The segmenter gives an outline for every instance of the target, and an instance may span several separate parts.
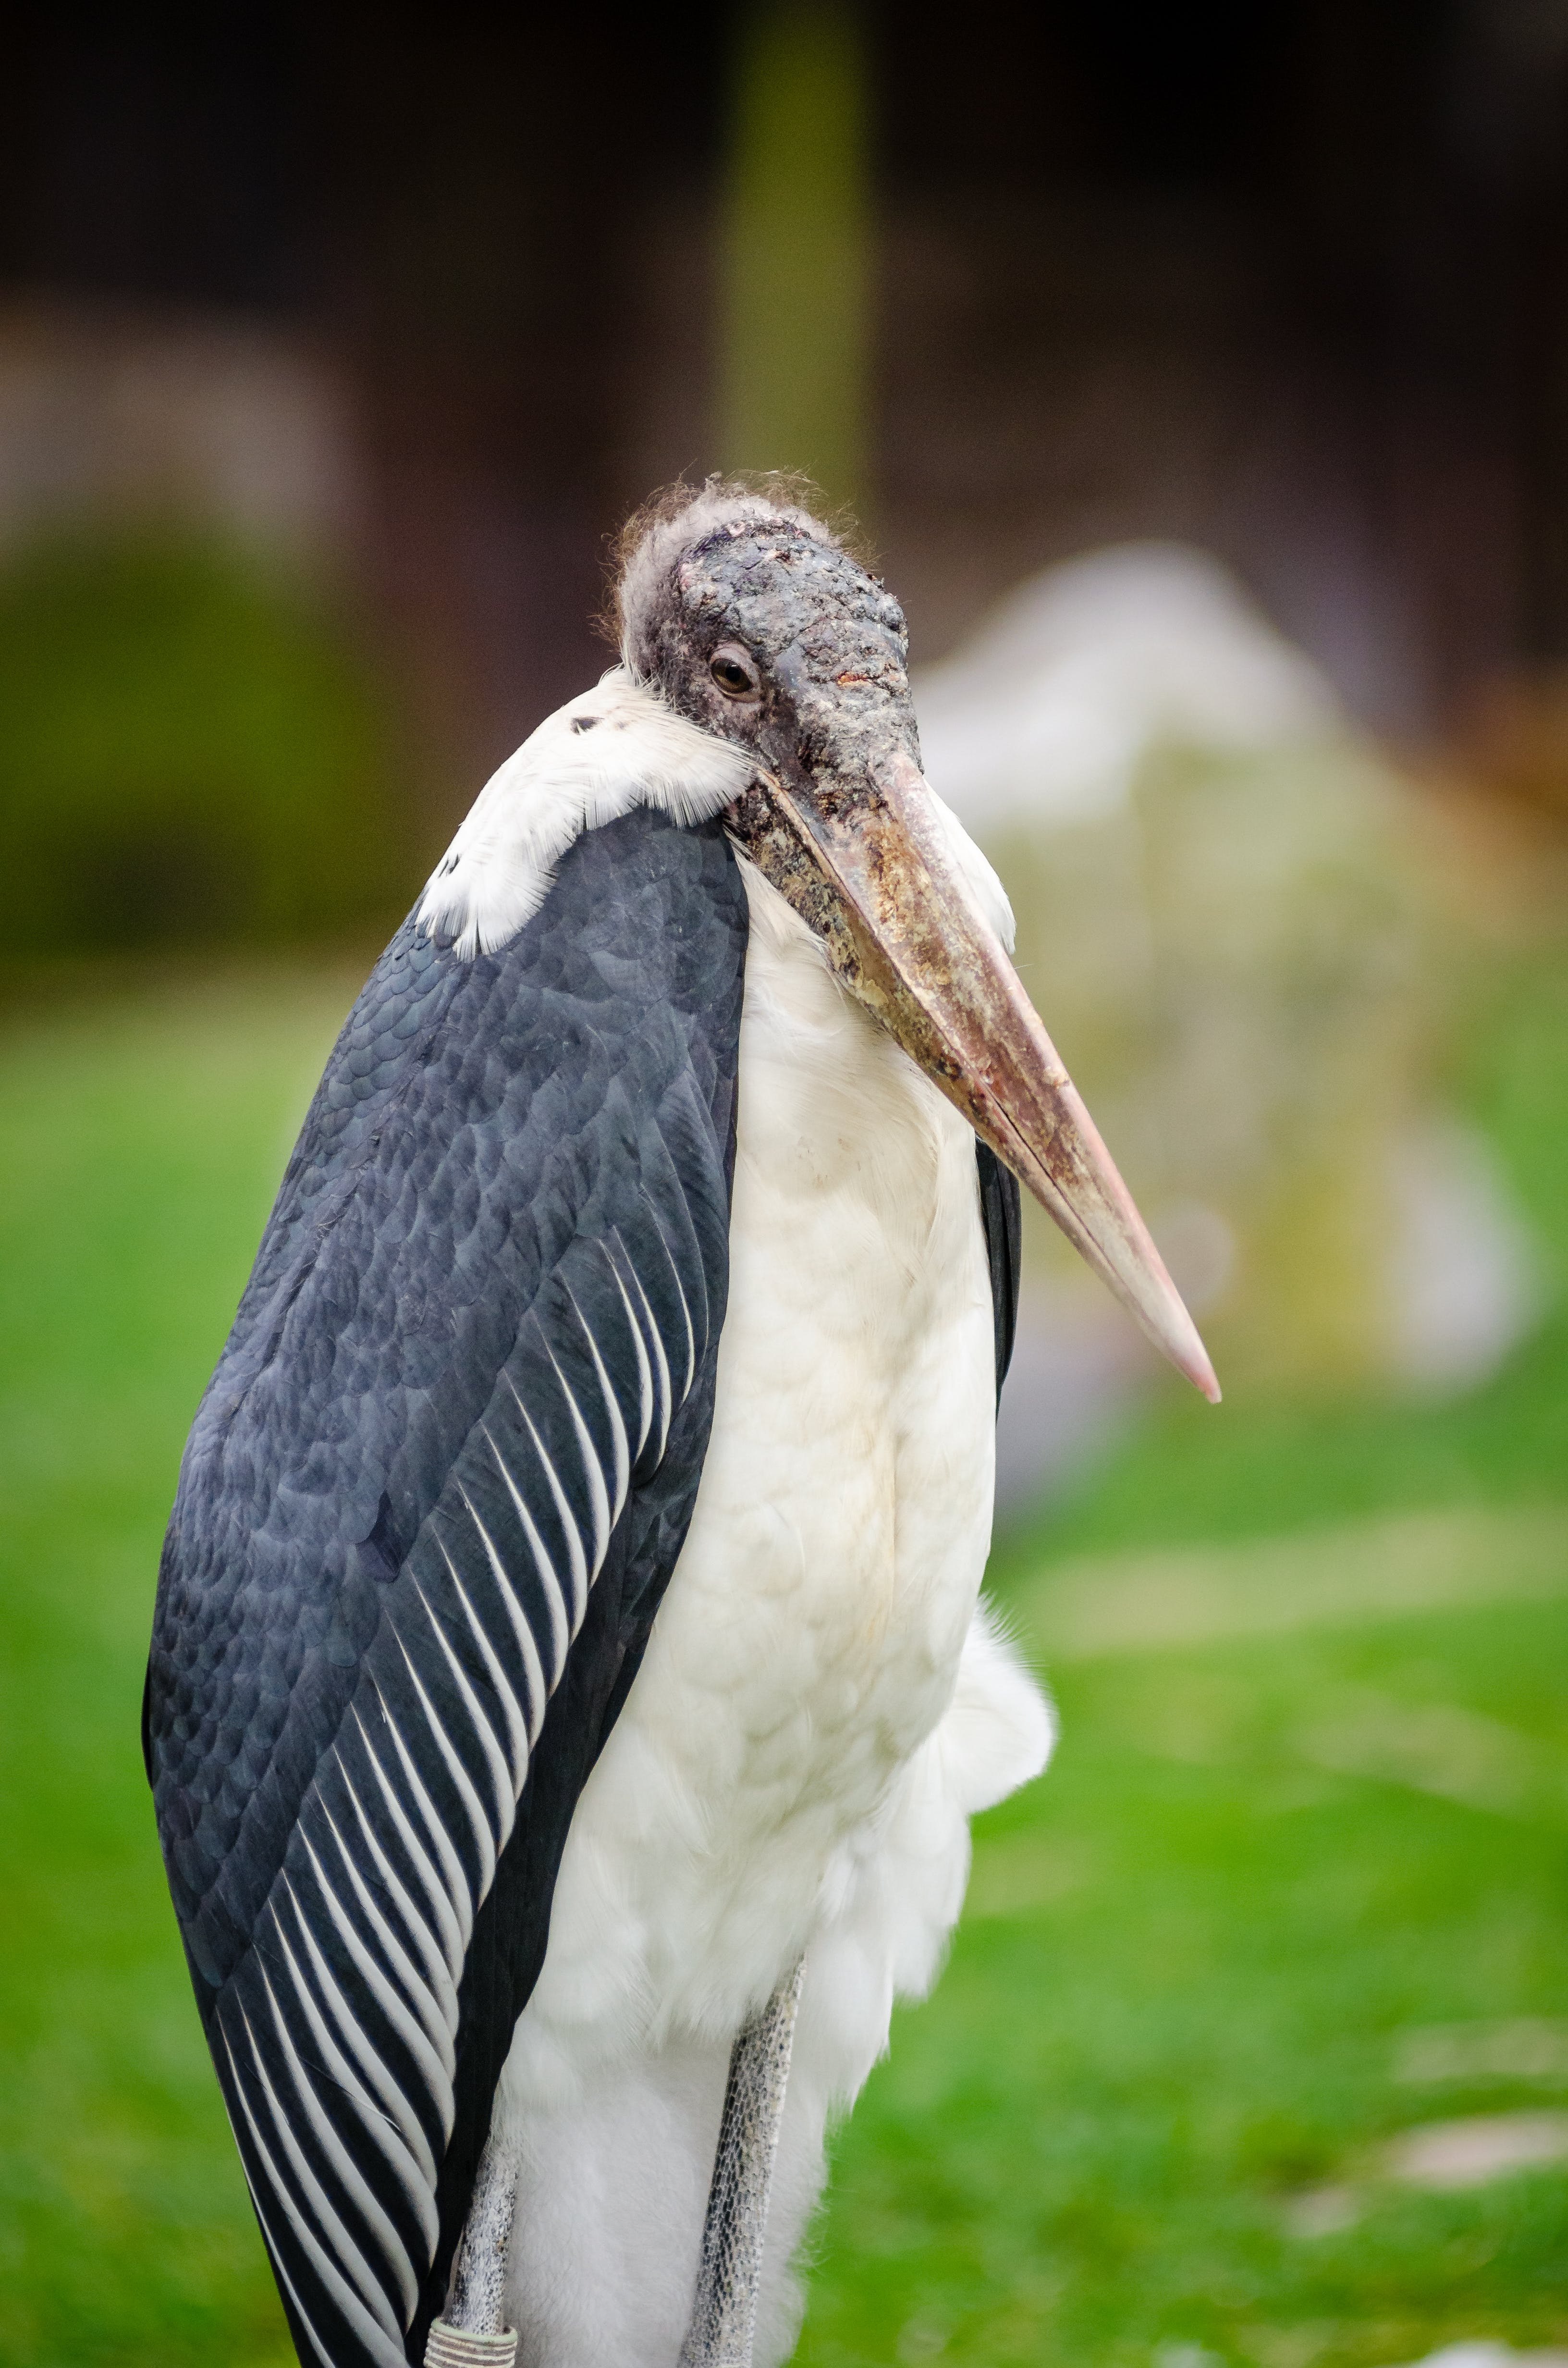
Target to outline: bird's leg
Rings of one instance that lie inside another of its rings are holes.
[[[518,2340],[516,2331],[505,2327],[505,2283],[516,2200],[517,2165],[491,2141],[481,2157],[469,2214],[459,2246],[445,2315],[431,2326],[424,2357],[427,2368],[514,2368]]]
[[[804,1963],[803,1956],[760,2012],[741,2028],[733,2051],[704,2229],[693,2315],[680,2356],[679,2368],[751,2368],[757,2300],[771,2178],[785,2099]]]

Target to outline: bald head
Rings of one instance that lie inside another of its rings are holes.
[[[902,609],[825,524],[801,507],[710,481],[699,495],[652,520],[629,552],[618,592],[623,655],[633,674],[654,684],[670,706],[719,736],[750,745],[769,766],[804,755],[820,780],[824,768],[843,792],[864,776],[870,742],[904,748],[917,762],[917,743],[906,671],[907,639]]]

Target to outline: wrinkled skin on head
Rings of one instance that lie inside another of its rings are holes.
[[[840,980],[948,1090],[959,1082],[951,1054],[928,1029],[913,1043],[908,1000],[887,973],[884,945],[844,895],[843,860],[872,853],[879,876],[907,890],[911,856],[905,834],[892,827],[881,785],[891,761],[919,769],[918,734],[908,680],[906,620],[897,600],[846,552],[783,517],[712,529],[678,557],[644,626],[644,646],[665,698],[701,727],[756,750],[760,775],[726,816],[733,838],[821,939]],[[756,697],[728,697],[714,679],[713,661],[726,653],[756,661]]]
[[[818,799],[863,797],[873,757],[897,747],[919,766],[918,738],[908,678],[906,622],[898,601],[850,555],[782,518],[773,524],[712,531],[679,559],[642,631],[652,667],[670,705],[718,735],[754,746],[769,771],[810,774]],[[760,699],[755,705],[726,698],[708,671],[714,653],[732,642],[752,652],[760,663]]]

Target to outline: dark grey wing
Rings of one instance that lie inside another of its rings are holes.
[[[689,1520],[708,1437],[723,1304],[746,904],[720,826],[683,829],[643,809],[578,839],[540,912],[503,952],[466,962],[405,926],[378,966],[332,1054],[187,1451],[159,1579],[145,1729],[165,1859],[207,2033],[301,2360],[332,2368],[402,2368],[439,2303],[512,2030],[542,1962],[556,1870],[576,1797],[631,1682]]]
[[[1015,1343],[1020,1292],[1022,1229],[1021,1197],[1018,1181],[987,1145],[977,1139],[976,1147],[981,1206],[990,1273],[994,1315],[997,1398],[1010,1364]]]

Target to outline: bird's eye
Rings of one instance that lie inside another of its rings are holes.
[[[756,671],[740,655],[731,650],[720,650],[710,662],[710,673],[717,687],[728,697],[737,699],[754,695],[758,688]]]

